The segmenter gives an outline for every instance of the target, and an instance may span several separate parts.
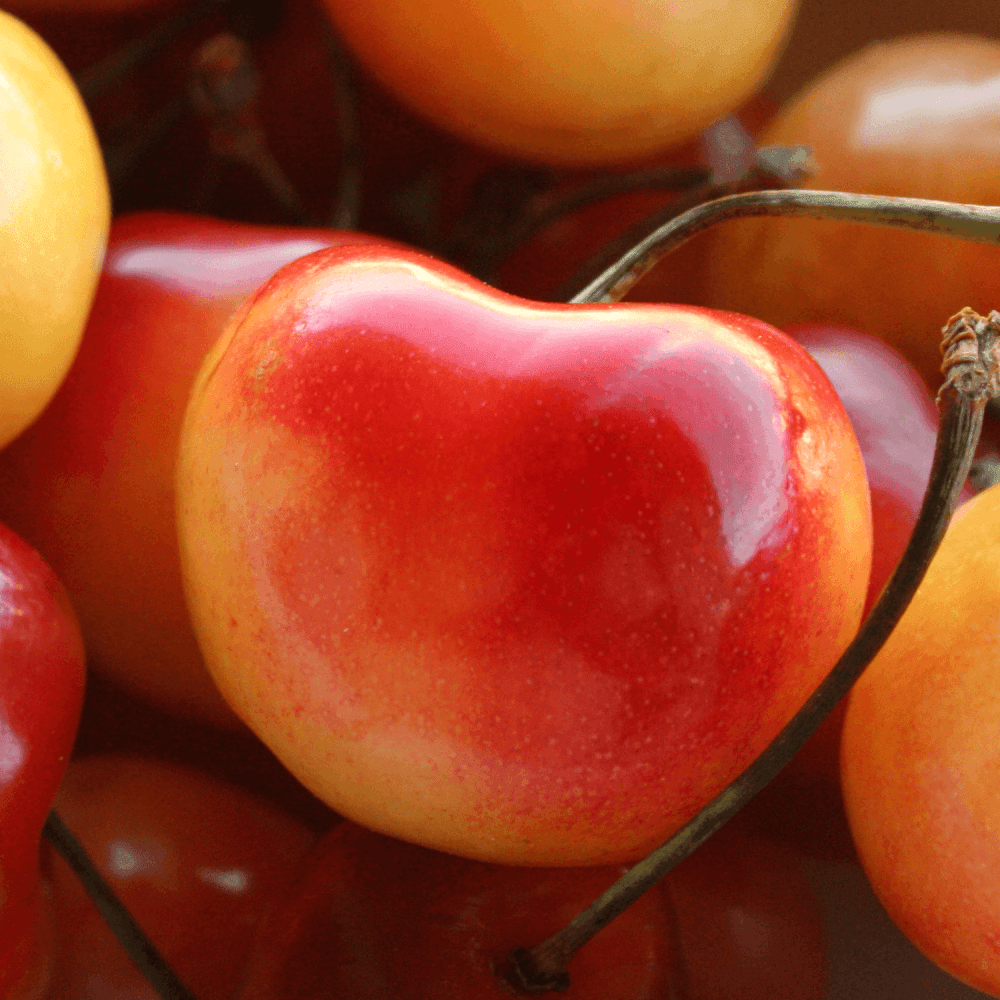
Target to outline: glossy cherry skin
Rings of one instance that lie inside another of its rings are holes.
[[[508,867],[466,860],[385,837],[344,822],[321,840],[291,892],[260,928],[239,1000],[319,1000],[323,997],[349,996],[354,1000],[393,1000],[402,997],[424,1000],[507,1000],[512,988],[502,980],[507,954],[518,946],[535,944],[554,933],[617,880],[622,868],[558,869]],[[668,996],[674,984],[675,938],[667,902],[656,893],[650,893],[613,923],[580,955],[567,998],[637,998]]]
[[[282,270],[239,312],[201,370],[186,417],[178,474],[179,520],[188,599],[207,663],[229,702],[302,782],[341,814],[402,838],[484,859],[537,864],[597,864],[640,856],[670,833],[757,755],[830,667],[858,625],[870,561],[869,501],[860,454],[841,405],[816,364],[793,341],[753,319],[677,307],[546,306],[502,295],[423,255],[360,247],[324,250]]]
[[[173,711],[228,726],[237,724],[205,671],[184,605],[175,532],[173,471],[184,406],[196,372],[236,307],[278,268],[301,255],[334,243],[372,238],[334,231],[252,226],[190,215],[144,212],[115,219],[109,250],[80,352],[63,386],[40,420],[0,456],[0,517],[42,551],[65,583],[78,610],[92,668]]]
[[[842,750],[844,795],[858,853],[874,889],[893,920],[927,956],[967,984],[1000,997],[1000,902],[996,890],[996,874],[1000,869],[1000,798],[997,793],[1000,737],[1000,552],[996,527],[1000,511],[1000,489],[993,487],[974,498],[959,511],[909,608],[881,652],[852,690],[844,725]]]
[[[999,105],[1000,42],[957,33],[899,38],[863,49],[827,71],[796,96],[762,135],[762,143],[805,143],[812,148],[819,170],[803,184],[809,188],[919,197],[985,205],[1000,203],[1000,159],[993,135]],[[994,247],[901,230],[804,219],[767,219],[727,221],[704,242],[708,271],[699,304],[748,312],[782,328],[803,323],[840,323],[880,336],[902,353],[933,389],[940,385],[940,331],[950,316],[967,305],[987,313],[1000,299]]]
[[[34,1000],[44,992],[52,960],[48,911],[42,897],[39,876],[39,840],[69,758],[81,711],[85,674],[82,642],[76,620],[63,589],[48,566],[24,541],[0,524],[0,995],[7,1000]]]
[[[55,807],[124,904],[182,980],[200,999],[219,1000],[232,997],[241,977],[255,931],[265,912],[290,886],[316,837],[302,824],[249,793],[191,769],[143,758],[110,755],[78,759],[71,763]],[[45,858],[59,940],[58,960],[51,995],[66,1000],[152,997],[156,995],[108,927],[69,867],[48,844]]]

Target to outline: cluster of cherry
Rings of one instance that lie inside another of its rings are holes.
[[[995,347],[1000,307],[1000,212],[985,125],[999,104],[1000,44],[973,37],[927,36],[868,49],[832,69],[783,109],[758,92],[794,11],[790,0],[720,3],[708,10],[548,0],[524,7],[481,0],[224,2],[19,0],[16,17],[0,12],[0,168],[8,178],[0,234],[0,618],[0,999],[146,997],[250,1000],[494,996],[558,989],[593,998],[839,997],[819,869],[860,863],[892,918],[925,955],[970,986],[1000,996],[997,618],[1000,442],[987,409],[1000,386]]]

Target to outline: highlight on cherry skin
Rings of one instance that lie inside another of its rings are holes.
[[[112,225],[108,252],[78,356],[50,406],[26,432],[0,453],[0,518],[44,553],[68,589],[80,618],[92,670],[174,712],[228,728],[240,726],[204,668],[185,606],[177,550],[174,503],[174,466],[184,408],[199,365],[237,307],[282,265],[325,246],[376,241],[374,237],[327,229],[256,226],[179,213],[149,212],[118,216]]]
[[[813,80],[785,106],[757,140],[762,144],[808,144],[818,169],[801,185],[807,188],[917,197],[983,205],[1000,204],[1000,155],[992,137],[998,112],[997,79],[1000,69],[1000,40],[968,34],[942,33],[895,38],[861,49]],[[994,245],[944,239],[937,235],[807,219],[740,219],[719,227],[697,246],[705,267],[704,283],[692,300],[702,305],[745,312],[784,328],[805,324],[836,324],[856,328],[880,337],[906,357],[934,392],[941,383],[938,343],[941,320],[968,305],[986,313],[1000,301],[1000,287]]]
[[[43,826],[57,793],[73,745],[82,706],[85,670],[82,639],[71,606],[59,582],[38,554],[8,528],[0,524],[0,995],[7,1000],[38,1000],[46,993],[54,961],[54,929],[50,904],[40,880],[39,847]]]
[[[539,865],[616,863],[641,857],[682,824],[755,758],[835,662],[858,626],[872,557],[869,499],[861,455],[842,405],[813,359],[789,338],[754,319],[682,307],[549,307],[503,295],[428,257],[373,247],[321,250],[280,270],[237,314],[198,375],[185,420],[178,469],[178,513],[186,593],[207,664],[229,703],[302,782],[336,811],[383,833],[479,859]]]
[[[304,824],[248,792],[194,769],[140,757],[112,754],[78,758],[70,763],[55,807],[129,911],[197,1000],[224,1000],[233,996],[240,982],[258,924],[266,912],[287,891],[316,837]],[[42,856],[58,932],[58,957],[50,997],[60,1000],[150,997],[150,986],[102,918],[75,874],[47,842]]]

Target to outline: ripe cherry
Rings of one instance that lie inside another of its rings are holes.
[[[81,710],[85,674],[82,642],[73,612],[64,591],[51,570],[31,548],[6,527],[0,525],[0,995],[11,1000],[38,1000],[46,989],[52,961],[52,928],[48,901],[39,880],[39,840],[69,758]]]

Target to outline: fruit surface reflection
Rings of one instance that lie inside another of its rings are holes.
[[[373,248],[321,251],[283,269],[233,321],[201,371],[186,418],[179,471],[179,513],[188,597],[209,667],[235,708],[304,783],[340,813],[406,839],[490,860],[575,864],[635,858],[662,840],[758,753],[831,665],[857,627],[870,561],[869,504],[861,457],[840,404],[813,360],[793,342],[755,320],[683,308],[543,306],[501,295],[428,258]]]
[[[805,186],[818,189],[921,197],[979,204],[1000,204],[1000,150],[994,138],[1000,106],[1000,42],[957,34],[898,39],[865,49],[823,75],[794,100],[761,136],[761,143],[803,143],[812,146],[819,169]],[[1000,302],[1000,276],[992,246],[882,228],[801,219],[729,221],[719,228],[706,249],[708,275],[701,303],[748,312],[782,328],[798,323],[839,323],[878,335],[898,349],[934,388],[940,383],[938,343],[943,322],[968,305],[986,314]]]

